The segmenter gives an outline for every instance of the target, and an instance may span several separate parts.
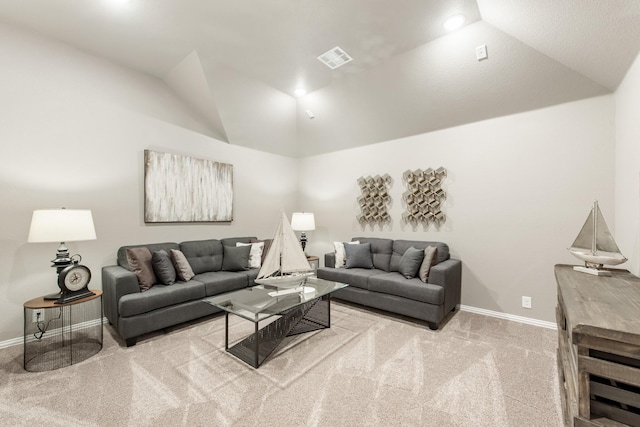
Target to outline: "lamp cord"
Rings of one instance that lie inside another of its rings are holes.
[[[56,320],[61,318],[62,313],[62,309],[60,309],[58,316],[49,320],[45,326],[45,322],[42,322],[38,319],[40,319],[41,313],[37,313],[37,316],[36,325],[39,331],[40,332],[36,332],[32,335],[38,340],[42,340],[43,336],[48,329],[50,325],[51,321]]]

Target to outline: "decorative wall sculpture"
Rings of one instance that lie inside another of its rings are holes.
[[[391,177],[387,174],[381,176],[377,175],[374,177],[369,176],[365,177],[360,177],[357,181],[362,194],[356,199],[360,207],[361,213],[357,215],[358,222],[362,225],[368,224],[372,225],[379,224],[381,225],[391,221],[387,208],[391,201],[388,191],[388,187],[392,182]]]
[[[168,222],[225,222],[232,221],[233,191],[232,183],[233,179],[233,165],[171,154],[144,150],[145,167],[144,172],[144,188],[145,192],[144,219],[145,223]]]
[[[442,203],[446,198],[446,194],[442,187],[442,183],[447,174],[446,169],[440,167],[435,170],[429,168],[425,170],[405,171],[403,175],[403,179],[407,187],[407,191],[403,193],[403,200],[406,206],[406,210],[402,215],[402,219],[406,222],[414,225],[421,223],[427,226],[433,223],[438,226],[442,225],[446,220],[446,216],[442,211]]]

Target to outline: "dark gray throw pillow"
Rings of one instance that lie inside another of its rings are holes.
[[[223,259],[222,270],[227,271],[241,271],[249,269],[249,259],[251,247],[250,245],[248,246],[239,246],[235,247],[231,246],[223,246]]]
[[[371,243],[364,243],[362,244],[344,244],[345,251],[346,255],[346,268],[362,268],[371,269],[374,267],[373,264],[371,250]]]
[[[424,258],[424,251],[417,249],[413,247],[409,247],[402,256],[400,260],[398,269],[400,274],[402,274],[405,278],[409,279],[414,278],[417,274]]]
[[[171,259],[168,253],[164,250],[160,250],[152,252],[152,264],[154,272],[159,282],[165,285],[170,285],[176,282],[176,272]]]

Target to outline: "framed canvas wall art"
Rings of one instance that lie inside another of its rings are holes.
[[[228,222],[233,220],[233,165],[224,163],[167,153],[162,153],[149,150],[144,150],[144,222],[149,223],[178,222]]]

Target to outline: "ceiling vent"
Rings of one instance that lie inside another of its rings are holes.
[[[317,57],[317,58],[326,65],[333,70],[353,60],[344,50],[337,46]]]

